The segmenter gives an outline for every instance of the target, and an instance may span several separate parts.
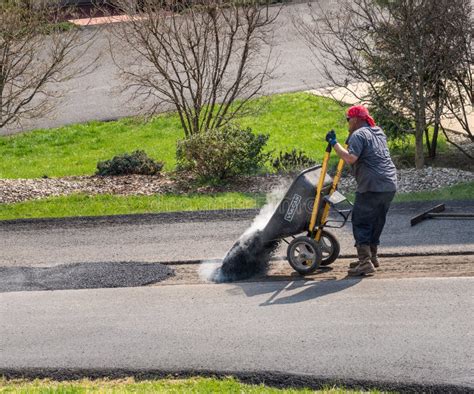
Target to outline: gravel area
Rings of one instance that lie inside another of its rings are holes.
[[[35,199],[40,199],[53,196],[67,195],[77,193],[84,193],[89,195],[104,194],[129,195],[150,195],[163,193],[174,192],[174,183],[171,179],[160,176],[122,176],[112,177],[90,176],[80,176],[76,177],[25,179],[0,179],[0,203],[12,203]]]
[[[270,175],[255,177],[243,177],[230,185],[215,187],[210,186],[193,188],[192,183],[184,179],[176,179],[169,175],[153,176],[146,176],[132,175],[111,177],[90,176],[37,179],[0,179],[0,203],[15,203],[30,200],[77,193],[84,193],[90,195],[102,194],[129,195],[151,195],[167,193],[182,194],[192,192],[204,193],[225,192],[258,192],[267,193],[282,184],[287,184],[292,177],[279,175]],[[465,182],[474,182],[474,172],[467,171],[451,168],[437,168],[427,167],[421,170],[409,169],[403,169],[399,171],[399,192],[403,193],[437,189]],[[344,193],[355,191],[355,181],[350,174],[341,180],[339,190]]]
[[[130,195],[152,195],[168,193],[183,194],[192,192],[203,193],[228,192],[245,192],[249,193],[260,192],[265,193],[269,192],[281,184],[286,177],[278,175],[269,175],[257,177],[243,177],[228,185],[216,187],[209,186],[201,187],[193,187],[191,180],[185,178],[176,179],[168,175],[152,176],[130,175],[128,176],[79,176],[75,177],[26,179],[0,179],[0,203],[13,203],[36,199],[41,199],[54,196],[68,195],[76,193],[83,193],[88,195],[107,194],[112,194],[125,196]]]
[[[412,169],[402,169],[398,171],[398,193],[404,193],[435,190],[440,188],[452,186],[461,183],[474,182],[474,172],[466,171],[453,168],[440,168],[426,167],[420,170]],[[356,188],[355,180],[351,175],[341,179],[339,189],[342,193],[353,192]]]

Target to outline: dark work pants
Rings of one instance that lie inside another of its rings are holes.
[[[380,236],[384,227],[388,210],[396,192],[366,192],[364,193],[356,193],[355,201],[352,213],[352,218],[353,234],[356,246],[367,245],[379,245],[380,241]]]

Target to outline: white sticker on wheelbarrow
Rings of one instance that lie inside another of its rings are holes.
[[[285,220],[290,222],[292,221],[295,214],[302,199],[301,195],[295,194],[294,194],[291,201],[290,205],[287,211],[285,216]]]

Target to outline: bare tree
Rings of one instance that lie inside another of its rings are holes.
[[[280,9],[271,7],[264,1],[236,0],[205,0],[192,2],[176,0],[112,0],[113,5],[123,10],[129,19],[129,23],[112,26],[111,52],[126,81],[125,89],[133,89],[135,99],[149,103],[144,112],[152,115],[160,109],[176,108],[186,136],[222,126],[246,110],[248,101],[259,93],[273,70],[270,62],[271,46],[271,26],[277,17]]]
[[[331,85],[351,89],[350,82],[363,82],[369,87],[368,94],[361,96],[355,89],[350,92],[360,99],[382,108],[388,114],[405,117],[412,121],[415,135],[415,164],[420,169],[424,163],[424,138],[430,154],[435,155],[437,136],[441,117],[446,111],[446,98],[451,92],[446,89],[448,81],[461,72],[465,72],[465,65],[457,61],[464,54],[460,44],[465,38],[464,33],[459,27],[463,22],[471,25],[470,0],[440,0],[435,2],[428,0],[358,0],[348,1],[342,0],[338,10],[326,11],[318,5],[311,7],[310,17],[296,17],[296,26],[314,53],[318,67]],[[434,124],[434,134],[430,138],[429,129]]]
[[[55,88],[55,84],[79,75],[89,70],[91,65],[78,67],[73,63],[87,50],[92,41],[94,34],[85,39],[80,30],[76,28],[63,29],[59,23],[64,20],[65,13],[71,14],[71,9],[66,10],[61,6],[59,1],[43,1],[3,0],[0,5],[0,130],[8,125],[19,124],[22,120],[42,117],[50,113],[54,106],[54,99],[59,96]]]
[[[457,43],[462,52],[460,56],[455,59],[458,65],[454,70],[454,76],[444,81],[443,88],[447,93],[445,103],[448,116],[455,119],[459,124],[464,132],[462,135],[474,143],[474,133],[473,126],[469,121],[472,117],[474,102],[473,66],[474,62],[473,41],[474,28],[472,22],[462,19],[458,21],[458,29],[463,32],[462,36],[464,39]],[[474,156],[449,136],[454,132],[443,127],[441,128],[447,140],[470,158],[474,160]],[[470,16],[472,11],[470,3],[468,11]]]

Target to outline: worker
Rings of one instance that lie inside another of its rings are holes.
[[[361,105],[349,107],[347,117],[349,136],[347,140],[347,150],[337,141],[336,134],[333,130],[327,133],[326,140],[346,163],[350,165],[357,184],[355,199],[352,215],[353,234],[357,251],[358,260],[350,264],[348,275],[365,275],[374,273],[379,264],[377,253],[380,237],[386,221],[386,216],[397,189],[397,174],[395,166],[390,156],[386,136],[381,128],[376,125],[367,108]]]

